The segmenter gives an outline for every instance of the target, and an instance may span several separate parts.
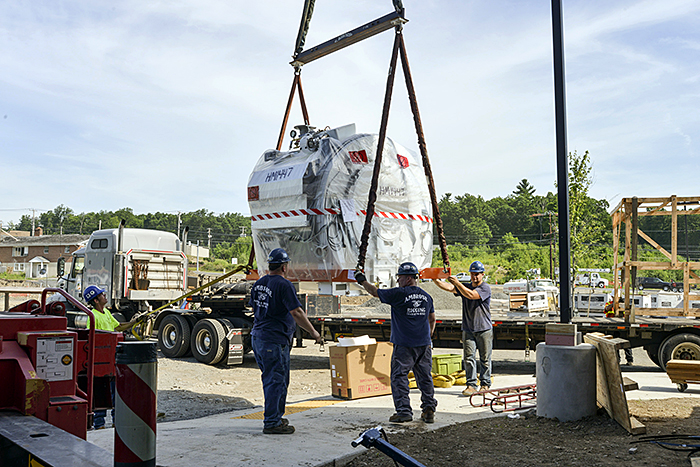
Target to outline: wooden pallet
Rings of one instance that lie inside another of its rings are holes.
[[[630,379],[622,377],[619,364],[618,351],[623,348],[629,347],[629,342],[623,339],[615,338],[599,333],[589,333],[584,335],[584,341],[595,346],[597,350],[596,366],[597,394],[597,403],[607,411],[609,415],[631,434],[646,434],[646,427],[634,417],[630,416],[625,391],[629,390],[638,389],[637,383]]]
[[[687,388],[688,383],[700,384],[700,361],[694,360],[670,360],[666,366],[666,371],[672,382],[678,385],[678,390],[684,392]]]

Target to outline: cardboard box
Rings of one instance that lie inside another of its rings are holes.
[[[390,394],[391,390],[390,378],[391,370],[391,358],[393,347],[391,343],[381,342],[375,344],[346,347],[333,346],[329,347],[332,395],[344,399],[353,399]]]

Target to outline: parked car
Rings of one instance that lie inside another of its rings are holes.
[[[470,273],[466,272],[461,272],[455,275],[455,277],[461,282],[471,282],[471,277]]]
[[[656,277],[640,277],[637,281],[637,287],[639,290],[648,289],[661,289],[665,291],[669,291],[672,287],[671,283],[663,281]]]

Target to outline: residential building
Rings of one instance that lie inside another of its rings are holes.
[[[57,260],[62,257],[70,264],[72,257],[72,253],[86,244],[90,235],[71,235],[48,235],[26,236],[5,235],[0,238],[0,271],[24,273],[27,278],[57,277]]]

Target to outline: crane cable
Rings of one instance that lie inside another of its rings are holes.
[[[450,266],[443,226],[439,210],[432,171],[429,160],[419,112],[402,33],[400,26],[397,26],[395,39],[387,82],[378,144],[374,164],[374,169],[368,199],[365,222],[362,234],[356,270],[364,271],[365,260],[372,220],[375,210],[376,194],[381,166],[382,154],[386,133],[398,51],[400,54],[402,66],[417,135],[419,148],[428,185],[436,228],[443,262],[443,269],[446,273]]]

